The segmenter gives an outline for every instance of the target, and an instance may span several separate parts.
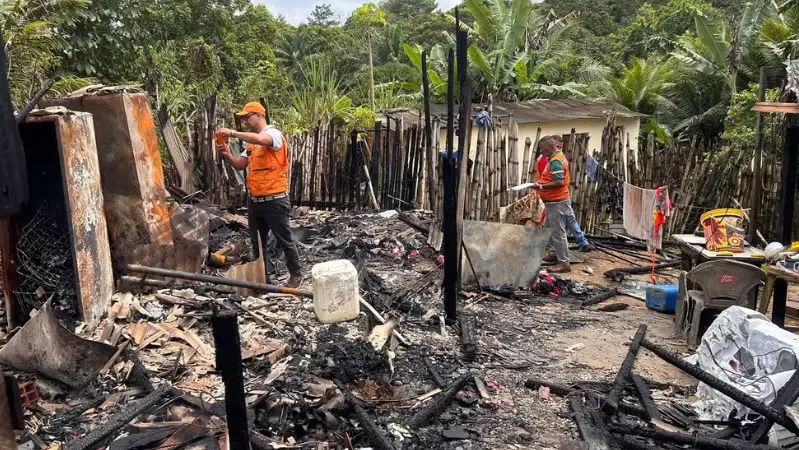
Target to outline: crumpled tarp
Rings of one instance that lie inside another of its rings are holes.
[[[766,316],[750,309],[734,306],[722,312],[705,333],[697,353],[699,367],[719,378],[728,382],[749,395],[767,404],[773,401],[779,389],[786,384],[793,374],[799,361],[799,336],[782,329],[770,322]],[[726,420],[733,409],[737,409],[739,419],[752,411],[703,383],[699,383],[697,394],[698,401],[694,405],[702,420]],[[779,432],[780,427],[775,424],[774,431]]]

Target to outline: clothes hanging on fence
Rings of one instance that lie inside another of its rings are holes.
[[[662,245],[662,236],[663,226],[666,222],[667,218],[671,214],[672,206],[668,191],[668,187],[660,187],[656,189],[655,208],[653,214],[653,232],[650,244],[650,249],[659,249]]]
[[[589,154],[586,154],[586,173],[590,182],[598,182],[600,179],[600,174],[601,174],[599,162]]]
[[[655,190],[645,189],[625,183],[623,189],[623,224],[626,231],[630,236],[647,241],[651,248],[660,248],[662,241],[662,224],[665,223],[666,217],[670,212],[671,206],[667,187],[662,187]]]

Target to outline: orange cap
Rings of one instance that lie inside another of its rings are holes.
[[[258,102],[249,102],[244,106],[243,110],[235,114],[237,116],[242,117],[252,113],[255,113],[265,117],[266,109]]]

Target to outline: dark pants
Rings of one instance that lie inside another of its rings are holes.
[[[283,249],[286,257],[286,264],[290,274],[300,274],[301,269],[298,252],[289,226],[291,211],[290,201],[287,196],[279,199],[258,203],[248,199],[248,218],[251,229],[250,235],[253,242],[253,249],[257,248],[258,233],[260,234],[261,242],[261,251],[264,256],[265,267],[269,267],[267,259],[268,252],[267,236],[270,230],[275,238],[279,247]]]

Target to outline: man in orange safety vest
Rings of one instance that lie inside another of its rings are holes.
[[[257,234],[261,234],[262,252],[266,255],[267,236],[270,229],[285,254],[287,267],[290,273],[287,287],[298,287],[302,281],[301,268],[298,252],[289,227],[291,208],[288,192],[288,182],[289,158],[286,140],[279,130],[266,124],[266,109],[258,102],[250,102],[236,115],[250,131],[244,132],[223,128],[216,133],[220,136],[239,139],[247,143],[246,151],[239,157],[233,156],[226,144],[218,144],[217,148],[224,159],[236,170],[247,170],[246,184],[248,193],[248,213],[250,226],[256,228],[257,233],[251,233],[255,238],[252,246],[257,249]],[[270,283],[268,272],[266,283]]]

